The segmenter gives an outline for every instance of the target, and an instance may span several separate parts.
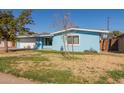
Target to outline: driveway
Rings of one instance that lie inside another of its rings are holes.
[[[0,84],[37,84],[39,82],[35,82],[24,78],[19,78],[14,76],[10,74],[0,73]]]

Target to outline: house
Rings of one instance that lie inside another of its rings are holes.
[[[12,41],[8,41],[8,48],[12,48],[15,47],[14,43]],[[4,41],[2,40],[0,40],[0,49],[1,49],[5,48]]]
[[[119,38],[117,37],[113,37],[115,36],[111,37],[108,39],[109,45],[108,43],[109,48],[108,51],[114,52],[115,51],[119,51],[118,46],[118,42]]]
[[[123,34],[119,36],[118,41],[118,48],[119,52],[124,52],[124,34]]]
[[[119,35],[121,36],[109,36],[108,41],[107,39],[108,43],[108,51],[115,52],[124,52],[124,34]]]
[[[70,28],[68,29],[59,31],[51,33],[43,34],[37,34],[29,36],[20,36],[16,37],[18,38],[17,44],[17,48],[24,48],[41,49],[48,49],[60,51],[70,51],[81,52],[87,50],[94,50],[98,52],[100,52],[100,42],[101,34],[102,36],[107,38],[107,36],[109,32],[104,30],[100,30],[86,29],[74,28]]]

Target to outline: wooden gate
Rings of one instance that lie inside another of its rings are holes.
[[[104,39],[100,40],[100,47],[101,51],[108,51],[108,49],[109,41],[107,39]]]

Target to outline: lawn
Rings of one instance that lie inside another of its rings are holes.
[[[28,50],[26,51],[17,51],[13,52],[5,53],[0,54],[0,71],[6,73],[10,73],[18,77],[22,77],[27,78],[32,80],[37,81],[41,83],[59,83],[63,84],[68,83],[112,83],[124,83],[124,54],[114,53],[99,53],[101,54],[93,53],[66,53],[54,51],[44,51]]]

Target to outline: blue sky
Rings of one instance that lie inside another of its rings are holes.
[[[70,15],[71,21],[75,24],[81,28],[98,29],[106,29],[107,27],[107,18],[109,15],[110,19],[110,29],[111,31],[116,30],[118,30],[124,32],[124,9],[119,10],[111,9],[113,10],[97,9],[96,10],[94,9],[64,9],[65,10],[59,9],[34,9],[32,13],[32,17],[35,23],[34,25],[30,25],[28,26],[31,30],[32,31],[40,33],[43,32],[52,32],[57,30],[57,28],[51,27],[49,26],[53,24],[54,24],[55,19],[55,15],[64,15],[65,13],[69,13]],[[21,11],[22,10],[13,10],[14,15],[17,16]]]

